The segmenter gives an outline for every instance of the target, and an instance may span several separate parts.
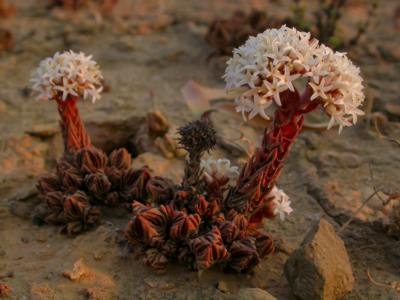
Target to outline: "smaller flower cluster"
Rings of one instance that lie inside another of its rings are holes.
[[[206,180],[210,183],[214,181],[223,181],[227,180],[236,179],[239,175],[239,168],[235,166],[231,166],[230,160],[226,159],[218,159],[216,160],[212,158],[208,158],[207,160],[201,160],[200,166],[203,170],[203,174]]]
[[[91,55],[87,56],[83,52],[77,53],[71,51],[67,51],[62,53],[57,53],[52,57],[47,58],[43,60],[33,74],[31,79],[32,85],[32,90],[37,94],[37,99],[50,100],[60,100],[64,101],[71,97],[91,98],[93,103],[99,99],[103,88],[102,83],[103,78],[97,63],[93,60]]]
[[[282,221],[285,220],[285,215],[289,215],[291,214],[293,210],[290,205],[291,203],[287,194],[282,190],[274,186],[271,191],[266,198],[270,201],[266,201],[269,202],[271,201],[273,210],[273,215],[277,216],[278,214]]]
[[[316,39],[311,38],[310,33],[302,32],[283,26],[278,29],[269,29],[255,37],[250,37],[244,45],[234,50],[233,57],[229,60],[224,77],[226,81],[227,91],[236,95],[237,111],[242,113],[245,119],[246,115],[251,119],[258,114],[268,120],[270,111],[286,104],[281,102],[281,97],[284,92],[296,92],[293,82],[300,78],[304,78],[308,81],[307,85],[312,89],[311,101],[320,101],[325,111],[331,118],[328,128],[335,124],[339,125],[340,130],[345,126],[349,126],[357,122],[357,116],[364,114],[358,107],[363,103],[364,99],[362,80],[359,69],[350,61],[344,53],[335,52],[327,46],[318,43]]]
[[[106,205],[114,206],[119,204],[131,202],[133,199],[141,201],[147,198],[148,193],[146,189],[147,182],[151,179],[147,168],[135,169],[131,168],[131,155],[124,149],[115,150],[108,156],[100,150],[93,147],[79,150],[72,154],[66,155],[58,162],[55,173],[44,176],[39,180],[38,189],[43,200],[45,209],[41,218],[46,223],[64,225],[63,231],[70,235],[79,233],[98,223],[100,218],[100,205]]]

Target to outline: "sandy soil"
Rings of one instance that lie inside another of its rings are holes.
[[[70,48],[92,54],[101,66],[107,83],[112,88],[97,104],[80,103],[81,112],[96,145],[106,149],[129,144],[148,111],[155,109],[163,111],[175,126],[194,119],[179,91],[190,78],[207,86],[222,88],[223,59],[213,58],[206,62],[212,50],[203,39],[208,23],[217,16],[228,16],[236,9],[262,8],[281,16],[288,14],[288,1],[249,1],[121,0],[113,16],[102,19],[88,11],[69,13],[58,11],[48,12],[34,0],[15,0],[19,12],[15,17],[0,21],[1,25],[12,30],[16,39],[15,49],[0,55],[0,280],[12,287],[11,299],[87,299],[89,294],[95,299],[131,299],[232,299],[239,288],[258,287],[266,290],[279,299],[291,299],[287,281],[283,274],[283,266],[288,256],[299,244],[313,221],[324,215],[340,227],[372,192],[374,184],[381,188],[395,190],[399,188],[400,150],[398,145],[382,138],[364,121],[339,135],[334,131],[304,132],[294,147],[279,184],[292,199],[295,211],[288,220],[264,223],[265,227],[279,242],[278,253],[264,261],[251,275],[226,274],[217,269],[205,272],[202,277],[179,266],[171,265],[165,274],[156,274],[123,247],[121,231],[129,218],[128,214],[113,210],[106,212],[101,225],[94,230],[72,239],[59,234],[59,228],[49,226],[37,227],[31,221],[32,210],[38,202],[34,186],[37,176],[52,168],[62,151],[54,103],[34,102],[26,89],[31,71],[41,59],[57,51]],[[386,285],[400,281],[400,242],[384,234],[387,216],[379,198],[375,196],[341,235],[348,249],[356,280],[356,288],[346,299],[400,299],[400,295],[393,289],[372,284],[366,275],[368,269],[376,281]],[[368,34],[356,48],[350,49],[349,54],[361,67],[370,97],[374,97],[373,111],[380,111],[391,120],[381,128],[392,137],[400,137],[400,114],[389,107],[399,101],[399,74],[400,70],[399,25],[393,15],[399,1],[384,0]],[[213,115],[218,130],[229,141],[238,141],[238,130],[243,130],[252,139],[261,133],[260,129],[242,123],[239,117],[225,112],[220,112]],[[141,153],[134,164],[148,163],[155,173],[178,179],[182,171],[182,159],[169,160],[157,154]],[[348,7],[341,27],[343,35],[350,36],[354,30],[354,20],[366,15],[365,1],[356,0]],[[89,269],[89,275],[76,283],[63,276],[81,258]],[[240,165],[245,158],[244,154],[219,149],[216,154],[227,156]],[[216,286],[221,281],[228,286],[228,292],[223,293]],[[374,177],[371,181],[369,166],[373,169]]]

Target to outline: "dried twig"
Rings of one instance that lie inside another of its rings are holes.
[[[376,187],[374,183],[374,177],[372,167],[370,163],[369,165],[370,175],[370,179],[373,184],[372,185],[374,191],[369,197],[365,199],[361,205],[356,211],[356,212],[352,214],[352,215],[341,227],[338,231],[338,235],[339,234],[344,231],[344,230],[354,219],[358,214],[372,198],[376,195],[383,201],[383,199],[379,196],[379,192],[381,192],[381,190]]]
[[[338,231],[338,235],[339,234],[353,221],[356,216],[365,206],[378,192],[376,191],[374,191],[362,204],[356,211],[341,227]]]
[[[379,137],[383,138],[400,146],[400,139],[393,138],[383,134],[381,130],[379,129],[377,120],[374,120],[374,126],[379,136]]]
[[[386,284],[378,282],[373,278],[368,268],[367,267],[366,273],[369,280],[372,284],[378,287],[388,289],[392,289],[397,292],[399,293],[400,291],[400,282],[393,282],[389,284]]]

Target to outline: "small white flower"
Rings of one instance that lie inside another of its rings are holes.
[[[322,78],[319,84],[314,84],[316,83],[310,82],[309,84],[312,88],[314,92],[312,96],[311,95],[311,100],[313,100],[319,98],[319,97],[326,100],[328,97],[326,93],[332,90],[332,86],[328,85],[329,86],[325,85],[325,78]]]
[[[267,90],[266,96],[269,97],[273,97],[277,105],[280,106],[282,105],[280,99],[280,93],[288,88],[286,85],[280,82],[275,78],[274,78],[272,82],[272,83],[266,80],[263,81],[263,86],[265,86]]]
[[[308,84],[313,90],[312,100],[320,100],[325,111],[331,118],[331,125],[339,124],[339,131],[345,126],[349,126],[355,123],[358,116],[364,114],[359,108],[365,99],[360,71],[347,57],[345,53],[336,52],[311,37],[310,33],[303,32],[283,26],[278,29],[269,29],[262,33],[248,39],[246,43],[233,51],[233,56],[228,62],[224,77],[228,91],[235,91],[237,111],[242,113],[245,119],[248,113],[252,119],[257,113],[264,118],[268,118],[266,108],[281,106],[280,94],[286,90],[295,91],[293,82],[299,78],[304,78],[308,80]],[[272,102],[268,106],[266,101]]]
[[[275,215],[279,215],[279,216],[282,221],[285,219],[285,215],[289,215],[293,210],[290,205],[291,203],[287,194],[282,190],[274,186],[270,193],[268,194],[267,198],[274,198],[272,199],[273,207],[273,214]]]
[[[271,106],[272,102],[271,100],[265,97],[264,98],[257,95],[255,95],[254,98],[254,103],[249,103],[249,107],[251,107],[251,110],[248,117],[250,119],[252,119],[258,114],[264,118],[265,119],[270,119],[266,112],[270,106]]]
[[[71,51],[66,51],[60,54],[58,52],[52,57],[47,58],[40,62],[39,66],[34,72],[31,77],[32,89],[37,95],[37,99],[50,100],[55,99],[65,101],[71,96],[78,96],[84,99],[91,97],[93,103],[100,98],[100,94],[102,90],[102,75],[96,62],[93,60],[91,55],[87,56],[82,52],[78,53]]]
[[[288,66],[285,66],[284,69],[284,73],[280,78],[280,82],[282,85],[286,85],[290,91],[294,92],[295,90],[292,82],[301,76],[299,75],[301,74],[295,74],[291,75],[290,72],[290,70]]]
[[[217,180],[232,179],[236,179],[239,175],[239,168],[235,166],[231,166],[231,163],[229,159],[216,159],[209,158],[206,160],[201,160],[201,165],[200,165],[203,170],[204,175],[208,182],[212,182],[216,179]]]

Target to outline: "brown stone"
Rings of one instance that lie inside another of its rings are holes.
[[[301,245],[289,258],[285,266],[285,274],[287,278],[293,294],[300,299],[338,299],[350,292],[353,288],[355,280],[353,276],[352,269],[344,243],[336,233],[333,226],[326,220],[322,218],[318,223],[313,226],[304,239]]]
[[[237,295],[237,300],[276,300],[276,298],[266,291],[262,289],[258,288],[242,288],[244,289],[240,289]]]

